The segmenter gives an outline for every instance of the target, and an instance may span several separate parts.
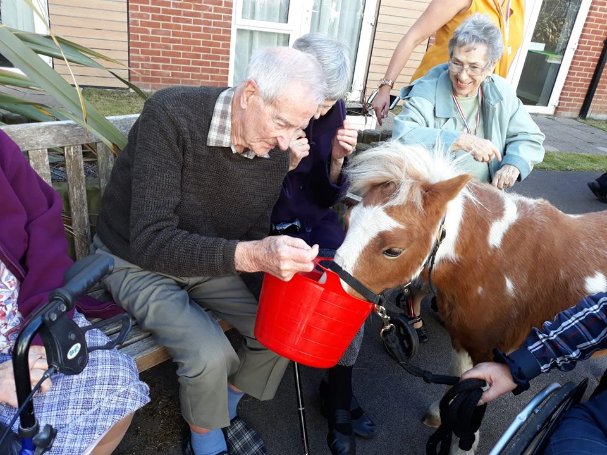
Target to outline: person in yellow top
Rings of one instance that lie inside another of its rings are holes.
[[[401,39],[393,53],[384,77],[379,83],[378,92],[373,100],[372,105],[379,123],[388,115],[390,93],[398,76],[408,60],[414,48],[435,33],[435,42],[426,52],[420,64],[412,77],[411,82],[423,76],[432,68],[439,64],[449,61],[448,43],[453,33],[463,21],[476,13],[486,13],[501,31],[504,47],[504,52],[496,64],[493,72],[503,77],[507,76],[509,67],[522,42],[524,29],[524,15],[525,0],[432,0],[427,8]],[[428,342],[428,334],[420,314],[421,302],[425,295],[424,291],[417,291],[412,297],[410,316],[421,343]]]
[[[424,12],[401,39],[393,53],[386,71],[384,78],[380,80],[377,94],[374,98],[372,103],[379,125],[388,114],[390,93],[398,76],[408,60],[414,48],[436,32],[435,41],[425,54],[411,81],[415,81],[433,67],[449,60],[448,49],[448,42],[456,28],[468,17],[476,13],[486,13],[501,30],[505,48],[503,55],[495,67],[494,73],[506,78],[509,67],[521,44],[523,37],[525,0],[432,0]]]

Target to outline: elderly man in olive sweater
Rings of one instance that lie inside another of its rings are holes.
[[[266,237],[270,229],[270,215],[289,166],[288,146],[296,131],[305,128],[323,99],[326,88],[318,62],[307,54],[285,47],[264,49],[251,57],[246,80],[234,88],[200,87],[176,87],[159,91],[145,103],[144,109],[129,133],[128,144],[116,161],[103,201],[93,248],[97,254],[109,254],[115,258],[115,270],[104,282],[116,301],[130,313],[142,328],[151,332],[158,343],[166,347],[177,366],[182,414],[191,430],[189,453],[201,454],[232,453],[266,453],[259,436],[236,433],[251,431],[236,414],[236,406],[243,392],[262,400],[273,398],[288,362],[265,348],[253,336],[257,304],[239,276],[239,272],[267,272],[286,280],[299,271],[311,271],[318,247],[288,236]],[[244,342],[238,356],[206,308],[241,332]],[[253,439],[252,447],[239,447],[243,441]]]

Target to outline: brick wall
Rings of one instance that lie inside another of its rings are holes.
[[[604,41],[607,37],[607,0],[593,0],[573,60],[560,97],[556,112],[557,116],[578,117],[599,60]],[[607,118],[607,68],[605,68],[594,96],[588,116],[595,118]]]
[[[128,0],[129,25],[130,81],[145,89],[158,89],[172,85],[205,85],[216,86],[227,85],[229,62],[233,0],[182,1],[172,0]]]

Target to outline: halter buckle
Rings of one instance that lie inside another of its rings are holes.
[[[385,307],[381,305],[375,304],[375,310],[376,314],[381,318],[383,325],[382,329],[380,331],[380,336],[383,336],[385,332],[391,331],[395,326],[390,322],[390,318]]]

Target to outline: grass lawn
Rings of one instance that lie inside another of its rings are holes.
[[[102,115],[107,116],[123,115],[140,113],[144,104],[144,100],[134,92],[124,89],[112,89],[86,88],[82,92],[85,99],[93,104]]]
[[[607,131],[607,120],[599,120],[591,119],[581,120],[582,119],[578,120],[589,125],[596,127],[605,131]]]
[[[568,152],[546,152],[543,162],[535,166],[535,169],[546,170],[573,171],[593,171],[603,173],[607,167],[607,156],[603,155],[574,153]]]

